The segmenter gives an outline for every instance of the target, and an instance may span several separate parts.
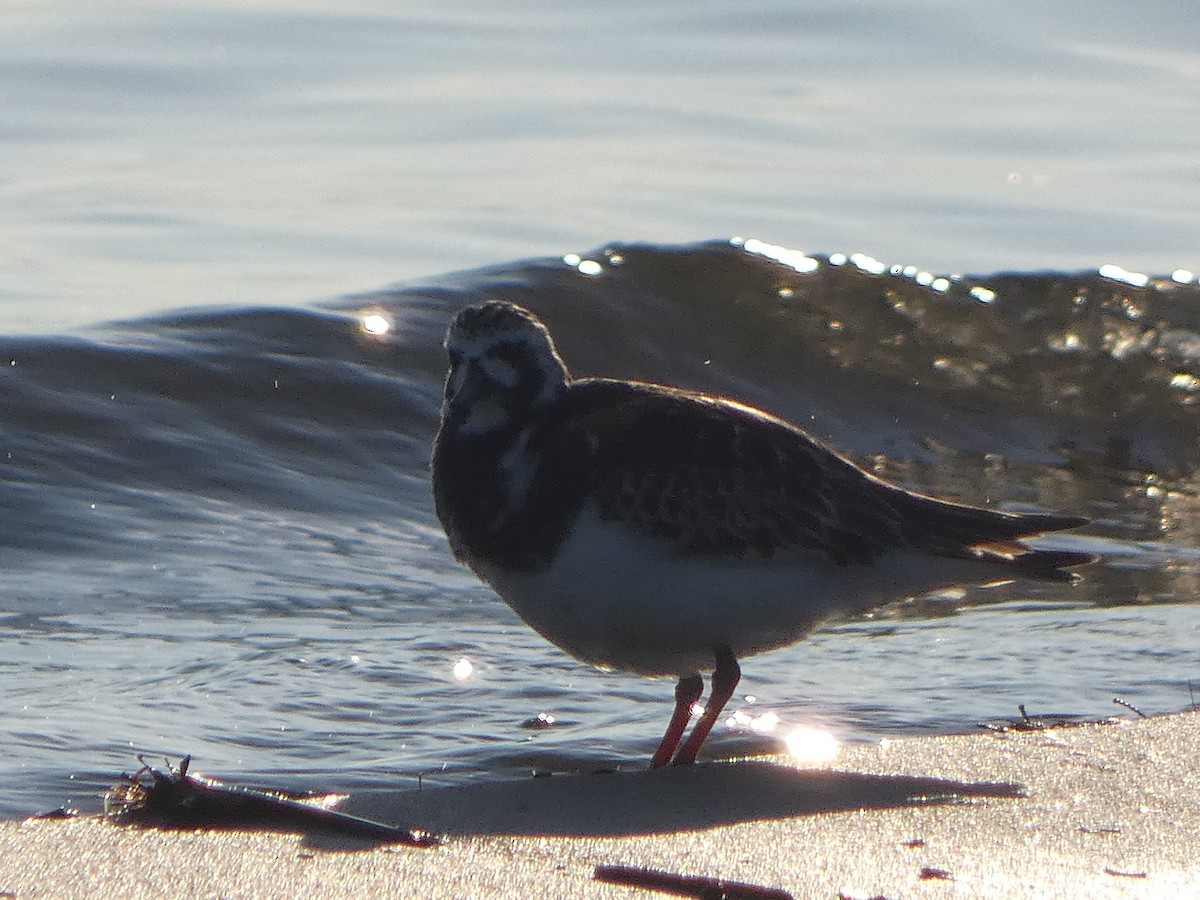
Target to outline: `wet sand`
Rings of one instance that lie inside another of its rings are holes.
[[[0,897],[613,897],[667,896],[644,889],[603,884],[593,879],[597,865],[642,867],[680,875],[732,880],[805,897],[1200,897],[1200,712],[1188,713],[1050,730],[909,739],[847,749],[826,769],[796,769],[774,759],[702,764],[690,768],[567,776],[357,795],[348,801],[348,812],[448,834],[438,849],[389,848],[342,838],[257,831],[170,831],[116,826],[94,818],[0,823]]]

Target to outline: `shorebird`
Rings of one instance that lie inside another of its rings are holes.
[[[533,313],[508,302],[488,301],[459,311],[444,339],[449,362],[440,426],[432,451],[432,481],[436,510],[454,552],[532,628],[567,653],[599,668],[678,678],[673,715],[650,766],[692,763],[740,679],[739,659],[799,641],[821,621],[945,587],[1022,577],[1070,582],[1070,569],[1093,560],[1087,553],[1030,548],[1021,539],[1083,525],[1084,518],[1053,514],[1012,514],[954,503],[904,489],[863,470],[791,423],[735,400],[640,381],[571,377],[545,325]],[[688,738],[679,746],[704,687],[701,673],[712,670],[710,697]]]

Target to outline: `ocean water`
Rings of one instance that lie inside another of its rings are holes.
[[[1077,586],[1019,583],[919,601],[865,619],[831,624],[797,646],[744,662],[745,679],[709,752],[728,756],[776,745],[748,723],[816,724],[845,740],[964,730],[1017,710],[1109,716],[1114,696],[1154,713],[1194,705],[1200,693],[1200,441],[1200,302],[1195,245],[1198,52],[1165,8],[1017,4],[997,13],[942,3],[609,5],[601,9],[342,3],[210,3],[6,4],[0,21],[0,535],[0,816],[71,802],[94,808],[103,786],[147,757],[194,755],[201,770],[244,782],[354,789],[644,763],[666,724],[672,684],[587,669],[543,642],[450,557],[431,509],[426,464],[442,386],[441,332],[457,307],[487,296],[509,297],[543,314],[575,372],[645,378],[727,393],[790,418],[874,470],[909,486],[1009,509],[1057,509],[1091,516],[1091,526],[1046,542],[1102,554]]]

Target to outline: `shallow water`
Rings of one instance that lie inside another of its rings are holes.
[[[1047,544],[1102,553],[1080,585],[1017,584],[928,601],[825,629],[800,646],[744,661],[745,679],[730,710],[743,724],[714,738],[714,755],[772,746],[750,723],[821,724],[845,740],[964,729],[1017,708],[1108,716],[1114,695],[1153,712],[1187,706],[1200,669],[1196,465],[1194,392],[1179,374],[1198,371],[1198,287],[1167,282],[1145,289],[1097,276],[1005,276],[925,286],[906,273],[873,273],[852,262],[787,256],[770,246],[720,242],[680,247],[610,246],[579,260],[534,260],[317,308],[212,310],[135,320],[66,337],[4,340],[0,490],[6,595],[0,617],[4,697],[6,813],[72,800],[85,804],[138,754],[195,755],[203,770],[246,778],[339,787],[644,762],[669,710],[671,684],[591,671],[543,642],[450,557],[431,510],[426,466],[444,368],[438,340],[453,310],[482,295],[516,298],[544,314],[576,372],[650,378],[728,393],[786,414],[880,473],[912,486],[1000,507],[1074,510],[1096,520],[1083,533],[1048,537]],[[540,713],[556,717],[559,728],[527,728]]]
[[[1200,392],[1200,313],[1195,275],[1197,53],[1173,13],[1117,5],[1016,3],[996,12],[943,3],[605,5],[594,9],[405,3],[402,7],[296,0],[7,4],[0,16],[0,345],[0,725],[0,814],[17,815],[70,800],[86,805],[138,754],[196,754],[199,769],[241,779],[329,788],[642,762],[668,715],[671,684],[591,671],[546,645],[450,558],[430,510],[426,465],[441,387],[440,336],[453,309],[482,296],[508,296],[544,313],[576,372],[657,379],[730,394],[777,411],[901,483],[980,503],[1081,512],[1095,524],[1053,543],[1103,554],[1081,585],[1002,587],[828,627],[798,646],[749,661],[736,703],[742,721],[819,722],[846,740],[963,729],[1017,709],[1109,715],[1114,695],[1153,712],[1184,707],[1200,692],[1196,399]],[[713,737],[713,754],[744,752],[771,739],[730,729]],[[367,314],[390,321],[382,337],[362,328]],[[522,727],[543,712],[562,727]]]

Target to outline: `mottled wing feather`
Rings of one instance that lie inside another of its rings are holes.
[[[588,435],[591,443],[591,495],[602,515],[672,542],[681,554],[727,553],[741,556],[749,551],[768,558],[779,551],[819,555],[834,563],[865,562],[890,549],[908,545],[892,490],[782,421],[738,404],[655,386],[596,379],[573,383],[566,406],[566,431]]]
[[[589,492],[601,515],[670,541],[681,554],[727,553],[740,556],[752,552],[768,558],[779,552],[810,554],[836,564],[865,563],[893,549],[916,548],[932,553],[1007,565],[1031,577],[1068,581],[1073,576],[1059,570],[1092,562],[1091,554],[1029,549],[1018,542],[1019,538],[1080,526],[1086,519],[1051,514],[1015,515],[949,502],[904,490],[879,480],[788,423],[740,404],[654,385],[595,379],[573,382],[563,407],[562,433],[573,447],[589,446]]]

